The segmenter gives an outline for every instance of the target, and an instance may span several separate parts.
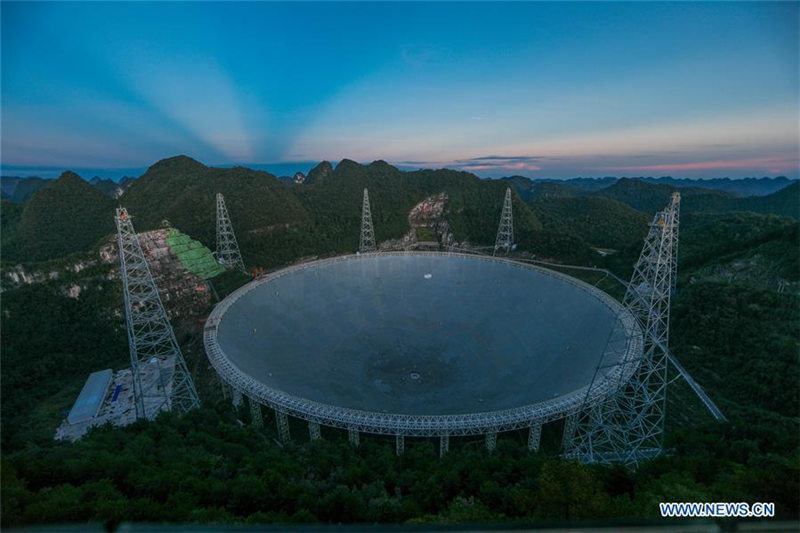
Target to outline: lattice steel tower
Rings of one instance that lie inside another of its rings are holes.
[[[514,236],[513,231],[512,198],[512,192],[510,186],[506,191],[501,217],[494,248],[493,254],[497,253],[498,249],[503,248],[508,254],[512,249]]]
[[[679,193],[673,193],[670,204],[654,217],[623,301],[641,328],[643,349],[641,358],[612,363],[601,362],[597,370],[617,377],[611,393],[605,400],[595,405],[584,405],[579,417],[575,433],[566,445],[566,455],[586,462],[621,463],[635,467],[640,462],[660,454],[663,442],[667,377],[670,300],[677,265],[676,261],[680,197]],[[597,384],[594,379],[589,389]]]
[[[199,405],[199,400],[192,380],[187,368],[154,281],[137,235],[134,230],[129,216],[125,208],[116,208],[116,218],[120,263],[120,273],[122,281],[134,396],[137,418],[153,419],[161,410],[173,410],[183,413]]]
[[[376,246],[373,226],[368,191],[366,187],[363,192],[362,218],[360,239],[359,252],[372,252],[376,250]]]
[[[217,260],[223,267],[239,270],[248,275],[248,273],[244,265],[223,197],[222,193],[217,193],[216,198],[216,250]]]

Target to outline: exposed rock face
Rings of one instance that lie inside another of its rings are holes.
[[[378,245],[381,250],[387,250],[419,248],[437,249],[441,246],[450,246],[455,244],[446,216],[446,205],[448,198],[447,193],[443,192],[426,198],[411,209],[408,216],[408,221],[411,228],[408,233],[401,238],[382,242]]]
[[[16,287],[22,285],[37,283],[41,283],[50,280],[57,280],[66,276],[72,273],[78,273],[89,267],[96,265],[98,261],[86,259],[78,261],[64,266],[27,270],[23,265],[19,264],[3,270],[2,277],[4,286]]]
[[[160,295],[170,316],[192,318],[202,315],[210,305],[212,293],[209,283],[187,270],[176,255],[171,252],[167,242],[167,229],[139,233],[138,237]],[[3,287],[16,287],[20,285],[62,280],[63,284],[60,289],[65,296],[78,299],[93,279],[103,278],[113,281],[119,281],[119,257],[115,238],[100,248],[97,259],[85,259],[56,267],[50,266],[27,270],[24,265],[18,265],[2,270]],[[99,265],[110,265],[111,269],[106,266],[97,272],[80,272]]]
[[[448,246],[453,244],[453,239],[445,214],[446,203],[448,199],[447,193],[443,192],[427,198],[412,208],[409,214],[409,223],[416,237],[417,242],[422,243],[440,243],[443,245]],[[434,237],[433,242],[430,237]]]
[[[166,228],[138,234],[139,240],[148,263],[153,278],[170,317],[191,317],[200,315],[206,310],[211,301],[211,291],[208,283],[185,269],[179,258],[171,252],[167,243],[167,233]]]

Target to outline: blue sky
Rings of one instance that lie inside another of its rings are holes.
[[[798,3],[402,3],[86,3],[2,2],[2,173],[53,175],[66,168],[117,176],[173,155],[186,154],[210,165],[242,165],[299,171],[322,159],[385,160],[404,167],[452,167],[494,177],[515,174],[537,177],[664,175],[688,177],[798,175]]]

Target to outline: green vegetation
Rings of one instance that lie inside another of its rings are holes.
[[[650,183],[634,179],[622,178],[612,185],[595,193],[596,195],[606,197],[628,205],[640,211],[652,214],[664,208],[669,202],[672,193],[676,191],[681,192],[681,206],[682,212],[694,210],[698,208],[707,208],[713,205],[721,205],[727,200],[732,198],[728,193],[697,188],[678,188],[669,185]]]
[[[65,172],[48,187],[38,190],[24,206],[16,223],[13,213],[9,221],[11,229],[8,234],[4,231],[2,237],[3,260],[23,262],[54,259],[76,252],[88,251],[104,237],[114,231],[114,212],[115,202],[95,189],[74,173]]]
[[[14,203],[24,203],[37,191],[50,185],[54,181],[37,177],[15,178],[17,177],[2,177],[2,198]]]
[[[387,442],[366,438],[357,451],[342,438],[294,444],[285,449],[273,444],[274,431],[239,427],[229,413],[205,406],[180,419],[168,415],[151,424],[140,424],[120,429],[102,429],[77,444],[54,446],[44,454],[14,456],[4,464],[3,518],[6,523],[97,521],[113,524],[123,520],[199,522],[369,522],[450,522],[547,519],[582,519],[631,515],[638,506],[619,485],[634,482],[625,473],[615,477],[601,470],[526,453],[520,441],[501,440],[496,454],[487,456],[481,442],[465,443],[440,461],[430,441],[411,442],[406,454],[398,458]],[[645,505],[655,496],[642,493]]]
[[[572,187],[567,183],[548,181],[534,181],[528,178],[520,176],[512,176],[501,180],[514,188],[523,201],[528,202],[533,198],[548,197],[568,197],[581,194],[581,190]]]
[[[798,236],[798,223],[788,218],[769,215],[735,212],[725,214],[691,213],[683,216],[681,227],[682,233],[680,240],[680,262],[683,276],[705,266],[727,263],[734,259],[750,258],[759,255],[766,259],[766,264],[760,265],[762,274],[769,271],[787,280],[797,281],[800,274],[800,254],[791,252],[797,250],[800,243]]]
[[[289,252],[297,242],[293,238],[298,228],[310,222],[309,214],[291,190],[269,173],[242,168],[210,168],[185,156],[162,160],[150,167],[142,177],[132,183],[120,200],[134,218],[133,222],[137,232],[161,228],[165,218],[175,227],[210,247],[215,244],[216,193],[223,193],[246,264],[267,265],[269,260],[285,262],[289,260]],[[278,248],[280,259],[272,258],[272,251]]]
[[[201,329],[196,323],[177,333],[204,405],[181,419],[167,414],[155,422],[122,428],[99,428],[75,444],[52,441],[52,434],[91,370],[128,366],[119,283],[104,279],[111,267],[99,264],[68,279],[4,290],[2,317],[2,527],[38,523],[148,521],[283,523],[300,522],[472,522],[657,518],[659,501],[774,501],[781,518],[799,517],[800,421],[797,416],[800,258],[797,219],[752,213],[687,211],[682,218],[678,285],[672,306],[670,349],[729,417],[729,424],[714,424],[675,382],[668,406],[667,454],[630,473],[624,469],[579,465],[558,458],[559,424],[544,427],[542,454],[527,454],[524,434],[503,434],[493,455],[487,455],[481,439],[452,439],[452,451],[440,461],[433,440],[408,439],[406,455],[396,457],[391,440],[364,436],[360,449],[351,448],[340,431],[324,429],[324,440],[307,443],[304,424],[293,425],[294,444],[279,446],[270,412],[264,429],[251,428],[247,408],[236,411],[219,397],[218,386],[203,354]],[[267,174],[243,169],[209,169],[184,157],[160,162],[131,187],[126,202],[140,231],[160,226],[163,218],[209,245],[213,236],[214,193],[223,191],[248,264],[272,267],[307,256],[353,251],[357,245],[362,188],[369,187],[379,241],[408,232],[408,210],[425,197],[444,191],[449,194],[448,215],[457,239],[479,244],[493,244],[506,182],[482,181],[469,174],[444,170],[403,173],[380,161],[366,166],[343,160],[335,169],[324,163],[310,173],[313,183],[289,189]],[[638,255],[648,216],[605,197],[532,195],[525,205],[522,193],[513,196],[519,248],[556,261],[606,266],[625,279]],[[2,202],[3,251],[38,225],[22,220],[41,212],[43,201],[63,213],[67,206],[46,195],[47,187],[33,196],[34,208]],[[249,279],[241,273],[226,271],[213,278],[215,290],[223,298]],[[569,272],[620,296],[603,274]],[[78,300],[64,296],[65,283],[82,282]],[[101,196],[103,215],[111,224],[114,202]],[[617,248],[618,252],[602,259],[588,245]],[[88,250],[111,226],[86,239],[81,246]],[[86,224],[81,215],[65,226],[72,232]],[[75,193],[79,187],[68,177],[60,186]],[[779,294],[776,280],[788,282],[790,288]]]
[[[800,334],[800,310],[797,296],[793,294],[780,294],[742,285],[713,282],[698,282],[683,287],[674,307],[672,326],[678,334],[673,342],[673,350],[697,380],[727,399],[746,398],[746,408],[750,411],[769,411],[787,417],[796,417],[798,413],[797,396],[800,372],[797,359]],[[769,357],[759,358],[752,355],[763,353]]]
[[[417,240],[421,242],[436,242],[437,240],[436,233],[432,228],[425,226],[419,226],[415,228]]]
[[[82,291],[79,299],[67,298],[56,283],[36,284],[3,292],[2,310],[2,374],[3,388],[1,425],[3,453],[29,445],[51,442],[56,426],[60,423],[62,411],[70,408],[90,372],[108,367],[121,368],[128,362],[127,343],[121,319],[110,314],[108,310],[121,308],[121,295],[118,282],[104,280],[94,282]]]
[[[545,229],[552,231],[569,231],[578,236],[591,246],[616,249],[634,243],[640,243],[646,234],[648,222],[651,217],[624,204],[607,198],[592,196],[581,196],[579,197],[536,197],[529,202],[529,206],[541,221]]]
[[[800,219],[800,182],[796,181],[790,185],[767,196],[757,197],[740,198],[730,204],[733,204],[726,210],[747,211],[765,214],[774,214],[791,217],[795,219]]]
[[[670,195],[676,191],[681,193],[681,212],[706,211],[724,212],[731,211],[746,211],[764,214],[773,214],[792,217],[796,219],[800,218],[800,182],[795,181],[786,187],[767,196],[753,197],[735,197],[725,192],[699,188],[681,187],[645,182],[640,180],[623,178],[607,188],[600,190],[595,194],[622,202],[638,210],[650,213],[658,211],[669,202]]]
[[[225,298],[230,293],[252,280],[252,277],[237,270],[226,270],[214,278],[212,283],[216,294],[220,300]]]
[[[114,198],[116,193],[118,189],[123,187],[123,186],[110,179],[102,179],[96,176],[89,181],[90,184],[103,194],[109,197]]]

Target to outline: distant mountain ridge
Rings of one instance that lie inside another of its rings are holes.
[[[612,199],[628,205],[640,211],[654,213],[668,203],[673,192],[677,191],[681,192],[681,210],[700,208],[700,210],[713,204],[720,204],[720,200],[734,198],[726,192],[692,187],[680,188],[664,184],[650,183],[636,179],[622,178],[612,185],[597,192],[597,195]]]
[[[722,191],[741,196],[765,196],[785,188],[798,180],[788,178],[784,176],[772,177],[732,179],[728,178],[698,179],[664,177],[656,178],[648,177],[640,178],[642,181],[679,187],[688,187],[709,189]]]
[[[38,190],[47,186],[54,181],[38,177],[5,177],[0,177],[0,197],[14,203],[21,203],[25,202]]]
[[[725,192],[699,188],[679,188],[668,185],[650,183],[634,179],[622,179],[613,185],[598,192],[597,195],[607,197],[627,204],[636,209],[650,213],[654,213],[666,204],[672,192],[677,191],[682,195],[681,208],[682,212],[707,211],[729,212],[734,211],[746,211],[764,214],[773,214],[800,219],[800,182],[796,181],[778,191],[765,196],[738,197]]]
[[[3,176],[0,179],[0,194],[2,198],[13,203],[22,203],[27,202],[34,193],[39,190],[49,186],[58,180],[57,179],[34,177],[25,177]],[[119,197],[136,178],[128,176],[123,177],[117,182],[107,178],[103,179],[98,176],[85,181],[107,196],[114,198]]]
[[[532,181],[536,183],[555,183],[571,189],[586,192],[595,192],[612,185],[621,179],[632,179],[655,184],[666,185],[679,188],[701,188],[711,190],[721,191],[740,196],[765,196],[778,191],[799,180],[791,179],[784,176],[771,177],[734,179],[726,178],[701,178],[697,179],[687,178],[659,177],[634,177],[572,178],[560,180],[558,179],[538,178],[531,179],[520,176],[513,176],[505,179],[516,179],[520,178]]]
[[[597,259],[590,247],[624,249],[631,242],[639,242],[649,217],[667,203],[674,189],[683,192],[683,211],[749,211],[798,217],[798,182],[768,196],[743,198],[721,191],[608,177],[599,180],[535,181],[519,176],[498,180],[485,180],[467,172],[447,169],[402,171],[381,160],[365,165],[343,158],[335,167],[327,160],[320,163],[290,187],[270,173],[241,167],[219,168],[207,166],[187,156],[174,156],[154,163],[139,179],[124,180],[127,189],[119,200],[132,215],[138,232],[159,228],[165,220],[212,248],[215,240],[215,194],[223,193],[246,263],[267,267],[284,264],[306,255],[347,253],[357,249],[362,191],[369,187],[377,241],[402,238],[409,230],[408,214],[411,208],[432,194],[447,193],[446,216],[455,240],[483,246],[494,243],[504,189],[513,186],[515,235],[520,248],[546,258],[565,257],[574,262],[591,263]],[[97,177],[87,181],[68,171],[57,180],[24,180],[39,184],[47,182],[20,205],[3,200],[3,258],[8,261],[41,261],[88,250],[102,238],[113,234],[114,182]]]
[[[115,206],[114,200],[104,195],[76,174],[66,171],[60,177],[34,193],[21,209],[14,210],[3,223],[3,259],[37,261],[62,257],[74,252],[87,250],[97,244],[100,239],[114,231],[113,215]]]

